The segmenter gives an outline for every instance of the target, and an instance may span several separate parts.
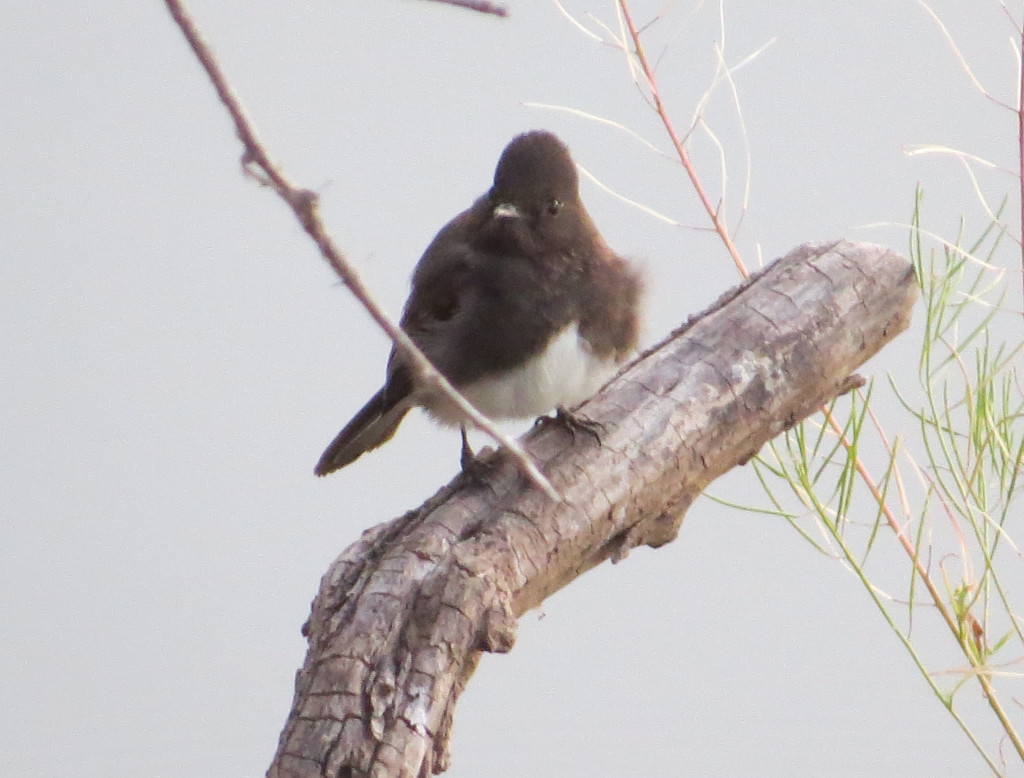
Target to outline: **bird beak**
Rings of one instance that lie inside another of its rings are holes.
[[[520,212],[513,203],[501,203],[495,207],[492,213],[494,217],[499,219],[514,218],[520,218]]]

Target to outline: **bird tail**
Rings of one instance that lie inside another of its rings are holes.
[[[316,476],[324,476],[348,465],[364,453],[381,445],[391,438],[411,406],[406,397],[396,401],[386,397],[386,387],[379,390],[338,434],[325,450],[314,470]]]

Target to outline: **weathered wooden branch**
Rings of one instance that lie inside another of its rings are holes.
[[[907,326],[917,291],[912,269],[904,258],[879,246],[839,242],[817,247],[801,247],[729,293],[640,358],[579,410],[604,428],[599,438],[554,424],[540,425],[524,437],[525,447],[563,498],[555,502],[523,480],[515,466],[497,453],[485,478],[461,475],[418,509],[371,529],[341,554],[324,576],[305,629],[310,648],[297,679],[293,707],[268,775],[277,778],[389,776],[422,777],[448,768],[450,734],[456,701],[484,651],[504,652],[513,648],[517,617],[590,568],[607,559],[618,560],[637,545],[659,546],[674,539],[686,510],[711,480],[752,456],[766,442],[858,382],[852,372]]]

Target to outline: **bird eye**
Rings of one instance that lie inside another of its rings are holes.
[[[556,199],[552,199],[549,203],[547,208],[548,212],[551,216],[555,216],[559,213],[562,208],[562,203]]]

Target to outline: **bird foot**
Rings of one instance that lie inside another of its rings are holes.
[[[606,428],[600,422],[580,416],[559,406],[553,416],[543,416],[536,419],[535,426],[547,426],[553,424],[559,424],[573,435],[574,442],[577,432],[584,432],[594,437],[597,443],[601,445],[601,433],[606,432]]]

